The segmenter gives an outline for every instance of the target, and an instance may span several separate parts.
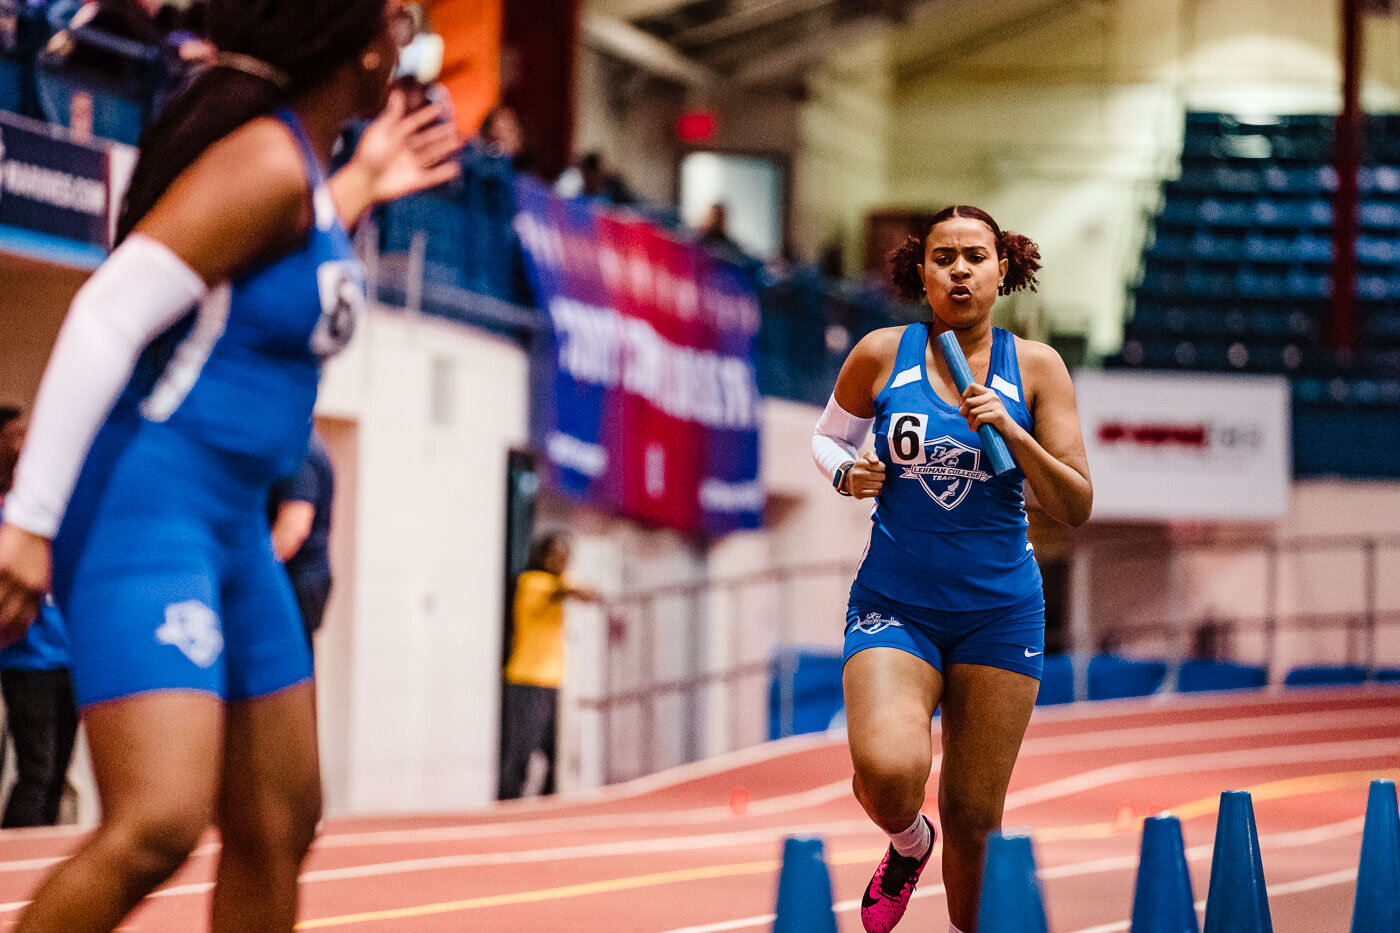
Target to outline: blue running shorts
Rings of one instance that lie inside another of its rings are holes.
[[[843,664],[860,651],[873,647],[893,647],[917,656],[942,673],[946,664],[978,664],[1006,670],[1040,679],[1043,670],[1045,613],[1043,593],[1037,592],[1015,606],[969,611],[946,611],[904,605],[861,587],[853,587],[847,612]]]
[[[55,544],[55,590],[71,630],[74,692],[80,707],[157,690],[193,690],[234,701],[269,695],[312,677],[312,659],[289,579],[273,552],[266,513],[267,485],[241,465],[189,445],[158,445],[155,450],[140,438],[118,458],[78,528],[62,530]]]

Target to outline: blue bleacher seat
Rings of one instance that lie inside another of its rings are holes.
[[[1282,264],[1292,263],[1296,259],[1292,242],[1286,235],[1253,231],[1245,237],[1243,245],[1243,258],[1255,262]]]
[[[1244,665],[1231,662],[1192,659],[1183,662],[1178,673],[1177,688],[1179,692],[1193,692],[1264,687],[1267,682],[1267,670],[1261,666]]]
[[[1367,670],[1361,667],[1347,665],[1343,666],[1302,666],[1291,669],[1285,677],[1284,684],[1290,686],[1359,684],[1367,681]]]
[[[1357,276],[1356,281],[1356,293],[1359,298],[1375,301],[1386,301],[1395,298],[1400,300],[1400,280],[1387,275],[1370,273],[1364,273]]]
[[[1294,268],[1288,274],[1285,281],[1284,292],[1289,298],[1325,298],[1329,296],[1331,291],[1331,275],[1326,272],[1311,272],[1301,268]]]
[[[1360,207],[1360,220],[1363,227],[1374,229],[1392,231],[1400,231],[1400,205],[1372,200],[1363,202]]]
[[[1291,243],[1291,262],[1330,263],[1332,259],[1332,241],[1330,237],[1310,232],[1305,232],[1296,237]]]
[[[1128,659],[1107,654],[1099,654],[1090,659],[1088,671],[1088,699],[1109,699],[1144,696],[1154,693],[1161,687],[1166,677],[1167,665],[1164,661]]]
[[[770,667],[769,702],[769,738],[825,731],[844,707],[841,679],[842,652],[821,647],[799,645],[776,648]],[[791,675],[791,721],[784,716],[784,675]]]
[[[1364,193],[1370,193],[1393,194],[1400,193],[1400,169],[1393,165],[1364,166],[1360,171],[1358,179],[1360,190]]]
[[[1374,311],[1367,315],[1364,325],[1364,331],[1368,337],[1393,340],[1400,340],[1400,309],[1389,308]]]
[[[1069,654],[1045,655],[1042,675],[1035,705],[1041,706],[1068,703],[1074,700],[1074,682],[1073,659]]]
[[[1211,174],[1214,190],[1233,193],[1253,193],[1259,191],[1261,184],[1261,176],[1253,167],[1240,168],[1231,165],[1217,166]]]
[[[1282,269],[1244,266],[1240,268],[1231,285],[1223,290],[1226,294],[1233,293],[1247,299],[1275,299],[1283,297],[1286,293],[1288,276]]]

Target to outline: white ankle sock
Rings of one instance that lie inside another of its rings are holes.
[[[928,822],[921,812],[910,827],[898,834],[890,834],[891,841],[897,853],[903,856],[911,858],[922,858],[928,851],[932,844],[932,835],[930,831]]]

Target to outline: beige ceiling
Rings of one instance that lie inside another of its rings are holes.
[[[771,84],[793,80],[834,49],[875,34],[888,36],[897,80],[915,78],[990,47],[1012,34],[1040,28],[1064,16],[1088,11],[1102,13],[1112,0],[813,0],[588,0],[585,9],[585,37],[590,44],[668,80],[699,87],[721,82],[739,86]]]

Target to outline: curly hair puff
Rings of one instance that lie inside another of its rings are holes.
[[[904,242],[888,255],[891,271],[891,280],[901,298],[910,301],[919,301],[924,295],[924,288],[918,267],[923,263],[927,234],[941,222],[954,217],[963,217],[979,220],[991,229],[996,242],[998,259],[1007,259],[1008,269],[998,292],[1004,296],[1025,287],[1033,291],[1037,288],[1036,274],[1041,268],[1039,247],[1026,236],[1003,230],[988,213],[976,207],[965,205],[954,205],[945,208],[934,215],[923,237],[907,236]]]

